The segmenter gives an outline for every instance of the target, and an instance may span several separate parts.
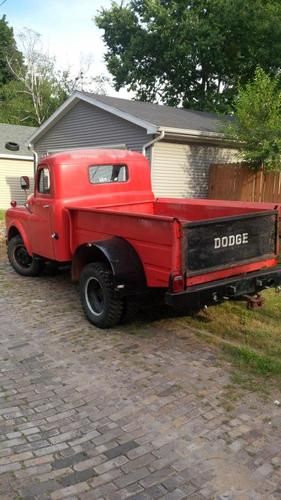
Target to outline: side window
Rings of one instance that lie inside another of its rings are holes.
[[[90,183],[95,184],[107,183],[122,182],[126,182],[128,179],[128,170],[126,165],[99,165],[95,166],[89,166],[89,177]]]
[[[50,194],[50,173],[48,168],[46,167],[39,169],[38,178],[38,192],[44,194]]]

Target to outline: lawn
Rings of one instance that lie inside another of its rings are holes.
[[[0,222],[4,220],[5,214],[5,210],[1,209],[0,210]]]
[[[197,330],[203,337],[206,331],[206,340],[210,332],[209,341],[217,343],[221,343],[224,351],[241,367],[245,366],[261,374],[270,374],[281,378],[281,294],[271,289],[262,293],[265,298],[265,303],[263,307],[253,310],[247,310],[245,302],[237,302],[231,301],[215,306],[209,308],[206,314],[201,312],[193,317],[182,317],[177,320],[183,326],[190,326]]]

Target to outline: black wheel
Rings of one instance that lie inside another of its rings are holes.
[[[93,263],[86,265],[81,274],[80,281],[80,292],[81,302],[85,313],[89,321],[96,326],[100,328],[108,328],[117,325],[120,321],[123,310],[123,300],[116,295],[113,288],[113,277],[110,269],[105,263]]]
[[[139,300],[140,300],[138,296],[130,296],[124,298],[124,306],[122,315],[121,319],[121,323],[128,323],[132,321],[135,317],[137,314],[139,310]]]
[[[36,259],[29,255],[23,242],[21,237],[18,235],[13,237],[12,237],[8,243],[8,257],[10,262],[12,266],[20,275],[27,276],[35,276],[39,275],[42,270],[44,265],[43,261]]]

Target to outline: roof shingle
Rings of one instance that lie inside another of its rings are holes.
[[[203,132],[211,132],[220,133],[220,127],[223,117],[212,113],[196,111],[182,108],[183,109],[157,104],[153,104],[148,102],[136,101],[85,92],[80,93],[97,100],[114,108],[150,123],[158,127],[167,127],[183,129],[196,130]]]

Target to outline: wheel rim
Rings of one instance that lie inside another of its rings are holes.
[[[21,245],[17,245],[14,251],[14,258],[17,264],[21,267],[25,269],[29,269],[31,267],[33,259],[30,256],[27,251],[24,245],[20,244]]]
[[[85,296],[87,305],[92,314],[96,316],[100,316],[104,310],[104,295],[103,290],[98,280],[94,277],[90,277],[87,281],[85,287]]]

